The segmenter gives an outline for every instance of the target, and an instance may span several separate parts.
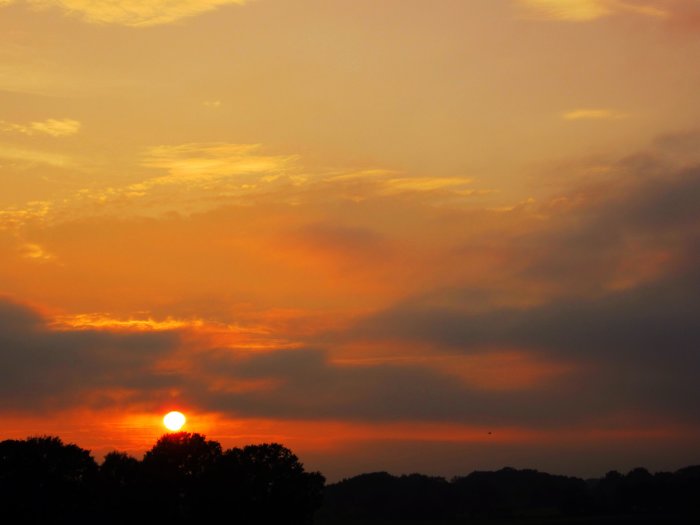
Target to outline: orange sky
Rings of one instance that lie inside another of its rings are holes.
[[[432,4],[417,0],[130,0],[114,3],[79,0],[0,0],[0,418],[5,438],[53,432],[101,454],[115,448],[139,455],[164,431],[159,418],[170,408],[188,413],[188,428],[229,445],[279,439],[333,479],[371,469],[451,475],[507,465],[586,475],[639,466],[668,470],[700,461],[694,442],[700,435],[697,411],[700,327],[700,215],[700,102],[700,4],[692,0],[445,0]]]

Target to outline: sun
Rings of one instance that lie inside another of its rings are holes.
[[[180,412],[176,411],[172,411],[165,415],[163,419],[163,422],[166,428],[171,431],[176,431],[180,430],[186,421],[186,417]]]

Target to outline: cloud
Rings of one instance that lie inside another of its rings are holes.
[[[299,158],[295,156],[271,156],[258,154],[261,145],[218,143],[190,143],[174,146],[165,145],[152,148],[146,153],[143,163],[147,167],[164,169],[170,172],[168,176],[152,179],[134,187],[136,189],[160,185],[209,182],[245,175],[278,174],[282,172]]]
[[[617,166],[627,174],[613,184],[604,185],[577,208],[558,213],[550,212],[548,229],[529,233],[513,245],[513,258],[524,262],[517,279],[537,287],[551,287],[554,281],[562,284],[558,295],[518,307],[497,306],[475,312],[471,306],[473,289],[451,290],[448,301],[440,301],[428,294],[405,300],[358,323],[353,330],[338,334],[339,341],[363,341],[408,348],[417,346],[475,355],[510,347],[551,362],[576,363],[583,370],[589,370],[587,392],[580,392],[580,400],[570,398],[572,413],[587,414],[586,401],[603,413],[620,412],[673,415],[696,425],[699,421],[692,400],[700,396],[700,387],[695,379],[700,371],[700,324],[696,321],[700,305],[700,255],[700,166],[672,169],[633,157]],[[688,147],[688,136],[664,139],[665,146]],[[543,403],[550,410],[559,403],[552,400]]]
[[[659,18],[664,18],[668,16],[668,12],[664,9],[645,3],[617,0],[517,0],[534,15],[545,19],[575,22],[586,22],[617,14],[628,13]]]
[[[467,177],[417,176],[384,169],[349,170],[311,170],[302,165],[299,154],[266,154],[261,145],[217,142],[154,146],[145,151],[139,163],[150,171],[141,170],[143,180],[121,186],[94,186],[82,189],[53,201],[43,201],[39,211],[36,203],[0,210],[0,227],[20,228],[24,224],[37,219],[49,223],[55,220],[65,221],[97,215],[159,216],[168,212],[190,214],[230,205],[240,205],[261,207],[265,205],[298,207],[304,205],[325,207],[329,202],[343,203],[369,201],[413,201],[415,206],[455,204],[461,205],[490,191],[474,187],[474,180]],[[56,154],[0,145],[0,156],[29,163],[44,163],[62,167],[74,164],[72,159]]]
[[[121,330],[138,331],[171,331],[181,329],[203,328],[205,322],[200,319],[183,320],[170,317],[161,320],[148,316],[144,318],[133,318],[124,319],[115,317],[107,313],[92,313],[88,314],[57,316],[49,326],[61,330],[79,330],[83,329],[100,330],[110,330],[117,331]]]
[[[576,109],[562,113],[561,117],[565,120],[575,121],[580,120],[616,120],[625,118],[625,114],[609,109]]]
[[[248,0],[23,0],[29,5],[40,8],[49,7],[58,8],[72,15],[78,16],[87,22],[101,24],[115,24],[136,27],[145,27],[173,23],[183,19],[211,11],[226,5],[243,5]],[[14,0],[0,0],[0,6],[12,4]]]
[[[520,2],[542,17],[553,19],[576,21],[587,21],[610,15],[612,12],[605,0],[520,0]]]
[[[51,323],[32,309],[0,298],[0,410],[21,412],[68,408],[81,409],[142,407],[151,410],[170,398],[182,401],[203,411],[257,417],[300,418],[323,420],[399,421],[403,420],[448,421],[452,420],[490,422],[511,412],[507,398],[468,387],[457,377],[415,364],[382,364],[371,366],[346,366],[330,363],[327,351],[310,349],[251,351],[247,349],[192,349],[182,353],[180,325],[160,326],[94,325],[91,318],[85,326],[76,327],[71,321]],[[514,418],[523,422],[522,415],[538,413],[540,399],[518,404],[520,412]]]
[[[74,166],[74,160],[66,155],[38,150],[18,147],[12,145],[0,143],[0,158],[19,162],[25,165],[31,165],[42,164],[50,166],[63,168]],[[0,210],[1,215],[3,210]]]
[[[14,208],[0,209],[0,230],[19,230],[29,223],[36,221],[42,221],[51,213],[51,203],[47,201],[35,201],[29,203],[22,208]],[[2,156],[2,149],[0,149],[0,159]]]
[[[52,254],[40,245],[35,243],[25,243],[21,248],[22,255],[26,258],[33,260],[45,262],[50,261],[55,259],[55,255]]]
[[[564,415],[563,402],[550,402],[548,412],[542,411],[542,402],[549,395],[538,389],[513,394],[471,387],[457,377],[420,364],[384,363],[360,366],[337,365],[331,362],[325,350],[307,348],[284,351],[245,353],[230,350],[214,351],[200,355],[197,364],[208,378],[207,384],[214,387],[198,391],[197,403],[233,415],[279,418],[372,421],[455,421],[476,424],[503,422],[519,424],[536,422],[550,424]],[[235,387],[238,382],[255,382],[267,387],[243,391]],[[560,390],[561,400],[569,396]],[[576,413],[573,418],[580,418],[583,413]]]
[[[77,120],[67,119],[49,119],[42,121],[37,121],[26,124],[20,124],[4,121],[0,121],[0,130],[7,132],[15,132],[30,136],[40,134],[49,135],[55,137],[63,137],[73,135],[78,133],[81,127],[81,123]]]
[[[172,381],[165,378],[154,369],[156,362],[177,348],[179,338],[172,332],[119,333],[93,330],[62,331],[51,329],[44,318],[31,309],[0,298],[0,410],[38,410],[76,406],[96,406],[110,403],[110,390],[131,393],[137,399],[142,399],[145,390],[155,392],[165,384],[172,385]]]
[[[428,199],[434,204],[443,204],[447,202],[464,201],[464,197],[477,197],[491,193],[491,190],[474,187],[474,178],[462,176],[417,176],[385,169],[367,169],[364,170],[325,174],[323,178],[327,186],[335,188],[335,193],[358,202],[374,198],[401,198],[414,196],[424,202]]]
[[[155,170],[166,171],[165,175],[154,176],[128,185],[83,188],[60,199],[35,202],[0,210],[0,228],[20,228],[29,222],[38,221],[50,222],[56,218],[64,221],[94,215],[107,215],[116,211],[121,215],[130,212],[134,215],[155,215],[175,210],[179,213],[192,213],[220,206],[225,199],[234,204],[239,198],[257,194],[269,199],[284,201],[294,197],[287,191],[292,187],[299,186],[306,179],[296,174],[298,155],[267,155],[260,152],[260,145],[220,143],[189,143],[174,146],[164,145],[151,148],[144,153],[141,165]],[[58,154],[0,144],[0,158],[18,161],[25,165],[42,164],[58,167],[68,167],[76,164],[72,158]]]
[[[605,415],[618,412],[644,414],[651,418],[663,415],[673,415],[693,424],[699,424],[693,401],[700,393],[700,389],[695,378],[700,370],[700,357],[696,350],[700,345],[700,332],[695,313],[700,307],[700,279],[696,272],[678,278],[589,300],[559,300],[531,309],[502,309],[479,315],[462,314],[459,310],[416,305],[400,305],[357,326],[353,336],[377,340],[403,341],[407,345],[418,342],[469,354],[479,354],[492,348],[515,347],[549,360],[578,363],[590,372],[582,382],[579,376],[569,376],[580,392],[566,401],[571,404],[569,414],[563,414],[556,399],[543,401],[542,410],[556,410],[563,419],[590,416],[588,403]],[[557,386],[550,390],[551,395],[567,397],[566,391]]]
[[[450,277],[450,300],[424,293],[328,333],[311,332],[285,351],[268,344],[266,352],[219,339],[220,346],[197,344],[187,352],[180,351],[178,342],[187,326],[166,321],[135,322],[96,314],[53,325],[28,309],[4,302],[0,326],[2,357],[0,383],[8,392],[5,407],[18,409],[70,403],[155,403],[174,392],[198,408],[231,416],[369,421],[446,421],[488,425],[557,426],[634,414],[644,422],[669,417],[687,424],[700,424],[693,401],[700,395],[696,377],[700,369],[700,332],[696,312],[700,311],[700,211],[700,167],[670,164],[651,155],[655,148],[677,157],[695,149],[692,135],[660,139],[650,151],[626,159],[612,168],[617,176],[598,187],[580,187],[539,206],[535,213],[543,218],[537,229],[524,228],[503,241],[512,246],[508,258],[517,270],[516,279],[539,288],[559,282],[563,291],[513,308],[490,301],[481,287],[471,288]],[[340,254],[370,252],[383,245],[384,237],[371,229],[328,222],[311,222],[293,231],[310,246],[318,244]],[[168,149],[152,157],[174,176],[189,177],[187,168],[179,172],[181,159],[209,157],[196,147]],[[496,387],[499,358],[502,367],[534,374],[535,380],[511,383],[511,388],[497,388],[472,380],[485,370],[493,375]],[[398,356],[423,355],[426,359],[341,360],[362,347],[393,348]],[[241,221],[217,215],[216,227],[230,236]],[[648,254],[666,254],[659,266],[647,273]],[[226,156],[255,155],[255,150],[225,147]],[[110,398],[110,387],[129,392],[124,401]],[[165,374],[161,363],[175,359],[181,366]],[[240,254],[236,247],[236,273],[241,273]],[[187,250],[202,258],[198,248],[188,245]],[[456,253],[460,267],[470,261]],[[271,341],[279,335],[271,330],[267,335]],[[457,354],[470,359],[441,358]],[[255,276],[264,262],[256,261]],[[269,175],[263,167],[256,176]],[[484,304],[474,310],[473,301]]]
[[[301,227],[291,238],[291,243],[295,244],[303,249],[307,249],[316,254],[323,253],[335,254],[342,259],[351,259],[366,257],[370,260],[379,255],[388,256],[387,240],[373,230],[366,228],[343,226],[335,224],[317,222]]]

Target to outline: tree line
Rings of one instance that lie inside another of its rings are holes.
[[[140,461],[122,452],[110,452],[99,466],[89,452],[73,444],[64,444],[59,437],[36,437],[23,440],[7,440],[0,443],[0,515],[5,523],[232,523],[247,524],[270,523],[309,524],[320,504],[325,480],[319,472],[306,472],[302,464],[290,450],[279,444],[262,444],[224,450],[218,442],[209,440],[199,434],[182,432],[163,435]]]
[[[598,517],[602,516],[655,517],[664,518],[658,523],[700,523],[700,497],[700,465],[684,468],[672,473],[664,472],[652,474],[643,468],[637,468],[624,475],[612,470],[602,478],[585,480],[578,478],[546,474],[535,470],[519,470],[508,468],[490,472],[476,472],[449,480],[418,474],[395,476],[382,472],[364,474],[327,486],[320,516],[328,520],[470,520],[521,518],[542,519]]]
[[[64,444],[59,437],[38,437],[0,442],[0,515],[2,523],[215,523],[304,525],[313,523],[314,517],[325,523],[348,520],[479,520],[518,518],[533,519],[608,516],[661,516],[664,523],[685,523],[674,518],[689,518],[689,524],[700,518],[700,466],[653,474],[640,467],[624,475],[614,471],[597,480],[552,475],[532,470],[503,469],[493,472],[476,472],[450,480],[418,474],[394,476],[384,472],[364,474],[325,486],[323,474],[308,471],[291,451],[278,443],[263,444],[223,450],[220,444],[195,433],[181,432],[163,435],[141,460],[119,451],[108,453],[99,466],[89,452],[73,444]]]

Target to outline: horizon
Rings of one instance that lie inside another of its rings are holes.
[[[444,0],[432,6],[420,0],[126,0],[114,5],[84,0],[0,0],[0,440],[50,433],[102,456],[114,448],[139,457],[163,430],[162,417],[173,410],[186,414],[185,431],[201,433],[227,447],[275,441],[291,448],[309,468],[336,480],[375,467],[378,471],[444,476],[508,466],[586,478],[642,466],[655,473],[700,464],[700,321],[700,70],[700,4],[693,0]]]
[[[677,469],[656,471],[648,469],[642,464],[627,471],[619,471],[615,469],[609,469],[600,475],[585,477],[559,472],[551,472],[531,467],[525,467],[519,468],[508,465],[504,465],[498,468],[474,470],[451,476],[432,475],[427,473],[414,471],[401,473],[391,472],[384,470],[370,470],[361,472],[335,479],[331,479],[323,472],[308,468],[303,459],[296,454],[294,450],[289,449],[298,459],[300,465],[308,472],[316,472],[322,474],[325,480],[325,485],[335,484],[358,477],[379,474],[386,474],[395,478],[412,476],[416,475],[440,479],[450,482],[467,477],[472,474],[485,473],[494,473],[513,470],[520,472],[530,471],[548,475],[587,480],[601,480],[611,473],[617,473],[625,476],[636,470],[645,470],[653,476],[659,474],[676,473],[685,469],[700,468],[700,465],[685,465]],[[144,457],[160,442],[169,437],[180,435],[200,437],[207,441],[221,445],[221,451],[226,452],[233,449],[242,449],[248,446],[280,445],[285,448],[289,448],[283,443],[250,443],[228,447],[224,446],[216,440],[197,432],[181,431],[169,431],[162,434],[152,443],[151,447],[139,455],[133,455],[126,452],[127,456],[140,462],[144,461]],[[107,455],[111,453],[122,454],[126,451],[118,450],[109,450],[106,454],[99,456],[94,455],[92,450],[82,448],[80,444],[66,441],[59,436],[51,435],[37,435],[15,440],[20,442],[33,440],[58,439],[63,446],[76,446],[80,449],[86,451],[99,467],[103,464]]]

